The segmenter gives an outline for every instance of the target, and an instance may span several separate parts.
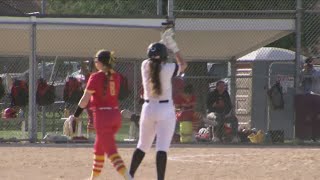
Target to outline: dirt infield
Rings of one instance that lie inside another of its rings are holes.
[[[278,180],[282,179],[299,180],[301,179],[312,180],[320,179],[320,148],[314,147],[286,147],[282,146],[278,147],[250,146],[243,147],[237,146],[225,146],[206,145],[202,146],[183,146],[173,147],[169,153],[168,166],[166,176],[166,180],[221,180],[236,179],[240,180],[267,179]],[[0,180],[83,180],[89,176],[92,164],[92,145],[29,145],[24,146],[18,145],[0,145]],[[136,180],[154,180],[156,176],[154,152],[153,148],[146,156],[135,177]],[[100,179],[105,180],[118,180],[122,179],[115,171],[108,161],[107,162]],[[134,149],[134,145],[126,145],[126,148],[121,145],[120,152],[127,164],[129,164],[132,153]]]

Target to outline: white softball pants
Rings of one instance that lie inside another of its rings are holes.
[[[139,139],[137,146],[137,148],[145,152],[149,151],[156,136],[156,151],[163,151],[167,152],[169,149],[174,132],[175,128],[176,120],[174,106],[172,100],[167,103],[160,103],[157,101],[154,102],[144,103],[142,109],[140,120]]]

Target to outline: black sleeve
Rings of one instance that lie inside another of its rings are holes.
[[[127,78],[121,75],[120,78],[121,76],[120,81],[120,89],[118,97],[119,100],[123,100],[127,98],[128,97],[130,92],[128,86],[128,82]]]
[[[78,118],[81,114],[83,112],[83,108],[82,108],[79,106],[78,106],[74,114],[74,117]]]
[[[214,93],[213,92],[209,92],[207,99],[207,104],[206,102],[207,106],[207,108],[208,114],[210,112],[214,112],[214,108],[212,107],[214,99]]]
[[[226,90],[225,92],[225,100],[226,104],[225,109],[225,113],[229,113],[230,112],[232,108],[232,104],[230,96],[228,92]]]
[[[177,63],[173,63],[175,64],[175,69],[172,77],[178,76],[177,75],[179,68],[178,64]]]

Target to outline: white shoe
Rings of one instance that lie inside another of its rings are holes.
[[[133,178],[128,171],[127,171],[124,177],[125,179],[126,180],[135,180]]]
[[[238,136],[234,136],[231,142],[234,143],[239,143],[239,139]]]
[[[211,141],[216,143],[217,142],[221,142],[219,138],[215,137],[212,139],[213,140]]]
[[[95,180],[99,177],[91,177],[93,176],[90,177],[87,179],[84,180]]]

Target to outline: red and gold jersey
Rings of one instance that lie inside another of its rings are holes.
[[[120,84],[121,76],[120,74],[116,72],[112,73],[108,83],[106,85],[106,81],[107,77],[105,73],[100,71],[101,72],[94,73],[91,75],[89,79],[85,90],[92,94],[92,96],[90,100],[90,108],[94,110],[95,109],[101,107],[118,107],[119,103],[118,101],[118,97],[120,89]]]
[[[181,93],[183,93],[184,88],[185,84],[185,80],[184,82],[183,78],[179,77],[174,77],[172,80],[172,84],[173,88],[172,86],[173,91],[172,94],[174,99],[178,97]]]
[[[174,103],[177,109],[178,108],[183,110],[192,109],[193,109],[195,105],[196,101],[196,97],[195,95],[187,96],[183,96],[183,94],[181,94],[177,96],[174,99]]]
[[[180,96],[176,96],[175,100],[174,98],[174,103],[177,111],[176,113],[176,117],[178,121],[193,121],[194,117],[194,108],[196,101],[196,97],[193,95],[189,96],[185,96],[182,94],[178,95]]]

